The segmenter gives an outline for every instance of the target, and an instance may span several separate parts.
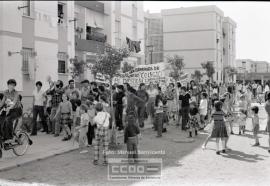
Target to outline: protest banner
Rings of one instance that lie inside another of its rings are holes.
[[[159,86],[165,86],[170,80],[169,76],[170,68],[170,64],[166,63],[162,62],[164,63],[160,63],[148,65],[140,65],[136,67],[132,70],[126,73],[121,74],[116,77],[114,77],[113,82],[118,84],[129,83],[132,87],[137,88],[139,87],[140,83],[144,83],[147,85],[151,82],[155,84],[159,84]]]

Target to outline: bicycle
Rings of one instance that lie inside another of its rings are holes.
[[[13,124],[13,136],[14,142],[10,143],[5,142],[1,134],[0,137],[0,158],[2,158],[2,150],[8,151],[6,150],[12,150],[15,155],[18,156],[23,156],[27,151],[29,147],[29,146],[33,144],[32,140],[30,138],[29,134],[23,130],[22,131],[21,125],[22,127],[22,121],[21,124],[20,122],[21,126],[19,124],[19,120],[22,118],[19,118],[15,120]],[[1,110],[0,109],[0,114],[5,120],[6,115],[5,108]],[[2,131],[2,127],[0,122],[1,129]]]

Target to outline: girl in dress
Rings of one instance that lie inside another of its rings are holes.
[[[245,128],[247,116],[247,112],[248,104],[246,100],[245,101],[245,96],[243,95],[240,96],[239,107],[240,114],[239,117],[239,135],[241,135],[241,131],[244,135],[245,131]]]
[[[199,124],[200,118],[199,111],[197,106],[196,101],[192,101],[190,104],[190,118],[188,124],[189,132],[189,136],[191,139],[192,135],[192,131],[196,132],[195,133],[195,136],[199,135],[198,134],[197,132],[199,128]]]
[[[221,139],[222,145],[222,153],[225,153],[225,138],[228,138],[228,136],[226,128],[224,116],[225,116],[224,112],[222,110],[222,103],[221,101],[217,101],[216,103],[215,101],[215,111],[212,115],[212,119],[214,122],[213,128],[211,136],[211,138],[216,138],[216,154],[219,155],[220,155],[219,146],[219,142]]]

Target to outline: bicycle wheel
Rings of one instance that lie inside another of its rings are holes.
[[[19,131],[16,135],[16,142],[18,143],[13,149],[13,153],[18,156],[22,156],[23,155],[27,152],[29,145],[29,139],[28,134],[27,134],[24,132]]]

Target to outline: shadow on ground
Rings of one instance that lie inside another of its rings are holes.
[[[80,154],[76,151],[54,157],[10,170],[9,171],[1,172],[0,178],[7,180],[16,181],[26,183],[32,183],[54,185],[105,185],[103,184],[112,185],[129,185],[138,181],[114,181],[108,180],[107,167],[102,165],[94,166],[92,162],[94,154],[93,151],[93,147],[91,147],[88,154]],[[164,134],[162,138],[156,138],[156,133],[151,129],[145,130],[142,135],[142,140],[140,140],[139,149],[140,151],[149,154],[141,154],[139,158],[162,158],[162,169],[173,167],[180,166],[179,160],[193,152],[194,149],[200,148],[204,140],[207,136],[207,134],[199,134],[192,143],[186,139],[188,133],[181,132],[181,130],[175,126],[167,126],[168,132]],[[121,157],[126,158],[127,156],[123,154],[112,154],[108,157]],[[120,145],[118,150],[126,150],[126,145]],[[174,142],[175,139],[179,139],[184,140],[181,142]],[[166,154],[159,153],[157,152],[163,152]]]

